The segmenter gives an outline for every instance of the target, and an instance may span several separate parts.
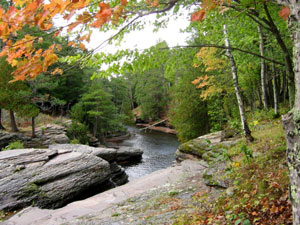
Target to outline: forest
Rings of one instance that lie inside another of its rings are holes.
[[[228,219],[227,224],[245,224],[251,220],[251,224],[292,224],[300,224],[299,145],[300,76],[299,71],[299,28],[300,6],[297,0],[288,1],[256,0],[221,1],[205,0],[201,1],[163,0],[132,1],[64,0],[35,1],[29,0],[3,0],[0,4],[0,129],[19,133],[18,120],[31,121],[31,137],[35,138],[36,120],[40,115],[63,116],[70,118],[72,122],[67,132],[72,143],[88,144],[91,135],[105,145],[105,139],[127,132],[125,125],[140,123],[153,124],[159,121],[164,121],[163,126],[176,130],[176,135],[181,144],[205,134],[225,130],[244,138],[243,154],[251,158],[248,149],[260,140],[253,134],[267,121],[277,127],[282,116],[283,124],[287,139],[279,141],[283,146],[287,153],[287,158],[282,159],[288,168],[290,180],[289,191],[291,206],[276,204],[277,208],[288,208],[293,215],[282,213],[284,218],[275,220],[271,213],[269,218],[272,223],[255,223],[255,210],[264,210],[259,207],[249,213],[251,219],[243,221],[237,217]],[[152,14],[157,15],[155,21],[150,21],[159,29],[168,26],[169,17],[181,18],[185,11],[189,11],[190,23],[182,32],[190,34],[185,46],[169,46],[163,39],[148,49],[133,49],[119,50],[114,53],[95,51],[107,43],[112,45],[122,43],[130,32],[141,30],[147,25],[140,19]],[[112,31],[116,32],[106,42],[91,50],[84,45],[93,37],[93,28],[104,32]],[[62,27],[52,21],[56,16],[62,16],[69,24]],[[1,116],[4,111],[9,120],[2,121]],[[187,220],[177,224],[189,224]],[[275,190],[277,184],[272,183]],[[218,224],[207,222],[202,224]],[[249,166],[249,161],[244,165]]]

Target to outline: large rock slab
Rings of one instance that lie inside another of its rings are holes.
[[[55,144],[49,146],[49,149],[55,149],[59,151],[60,152],[68,152],[72,151],[86,153],[95,155],[104,159],[109,162],[114,162],[114,161],[118,162],[131,161],[140,161],[142,157],[143,152],[142,150],[124,146],[119,148],[119,149],[110,148],[92,147],[86,145],[76,144]]]
[[[109,182],[111,171],[109,163],[102,159],[93,155],[79,152],[61,152],[51,149],[23,149],[19,150],[13,150],[0,152],[0,210],[10,210],[24,207],[33,204],[42,208],[55,208],[63,206],[82,193],[88,190],[92,187],[104,185]]]
[[[204,168],[199,162],[195,161],[187,160],[178,165],[154,172],[146,176],[133,181],[121,186],[99,194],[84,200],[71,203],[65,207],[53,210],[41,209],[34,207],[30,207],[23,210],[8,220],[3,223],[6,225],[49,225],[70,224],[74,225],[93,224],[126,224],[130,225],[135,224],[169,224],[161,221],[149,222],[142,216],[140,216],[137,212],[135,217],[131,219],[131,217],[119,221],[117,217],[111,215],[115,213],[122,211],[118,206],[122,207],[122,204],[128,204],[138,197],[142,199],[138,201],[145,201],[143,194],[154,191],[155,194],[161,190],[173,190],[173,185],[180,185],[180,190],[182,184],[188,188],[188,186],[192,186],[192,183],[202,185],[205,189],[205,185],[200,181],[196,180],[197,177],[201,177],[203,172]],[[126,217],[132,211],[128,208],[123,215]],[[141,210],[140,205],[134,207],[137,211]],[[153,192],[152,202],[155,197],[156,197]],[[162,214],[159,210],[157,214]],[[151,215],[154,212],[150,210]]]

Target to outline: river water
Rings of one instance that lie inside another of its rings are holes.
[[[129,181],[139,178],[157,170],[165,168],[173,164],[175,160],[175,152],[179,144],[179,143],[175,135],[169,134],[164,133],[156,131],[146,130],[141,131],[140,128],[134,127],[128,127],[128,131],[133,134],[131,138],[126,140],[119,145],[131,146],[135,148],[138,148],[144,151],[142,161],[137,164],[124,167],[129,177]]]

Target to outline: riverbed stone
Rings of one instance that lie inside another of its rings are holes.
[[[102,159],[91,154],[76,152],[67,152],[59,153],[59,151],[52,149],[21,149],[17,150],[13,150],[0,152],[0,210],[11,210],[24,207],[32,204],[42,208],[56,208],[61,207],[92,187],[104,185],[109,182],[111,171],[109,163]]]

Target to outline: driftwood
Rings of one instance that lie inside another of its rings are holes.
[[[155,126],[167,120],[168,119],[163,119],[165,120],[162,120],[158,122],[151,125],[147,124],[146,127],[145,127],[140,130],[143,130],[150,129],[150,128]]]
[[[144,128],[139,129],[142,130],[146,130],[146,129],[159,131],[162,132],[172,134],[176,134],[176,131],[173,129],[166,127],[156,127],[156,125],[157,125],[167,120],[167,119],[163,120],[162,120],[156,123],[149,125],[151,124],[136,124],[136,126],[143,126]]]

